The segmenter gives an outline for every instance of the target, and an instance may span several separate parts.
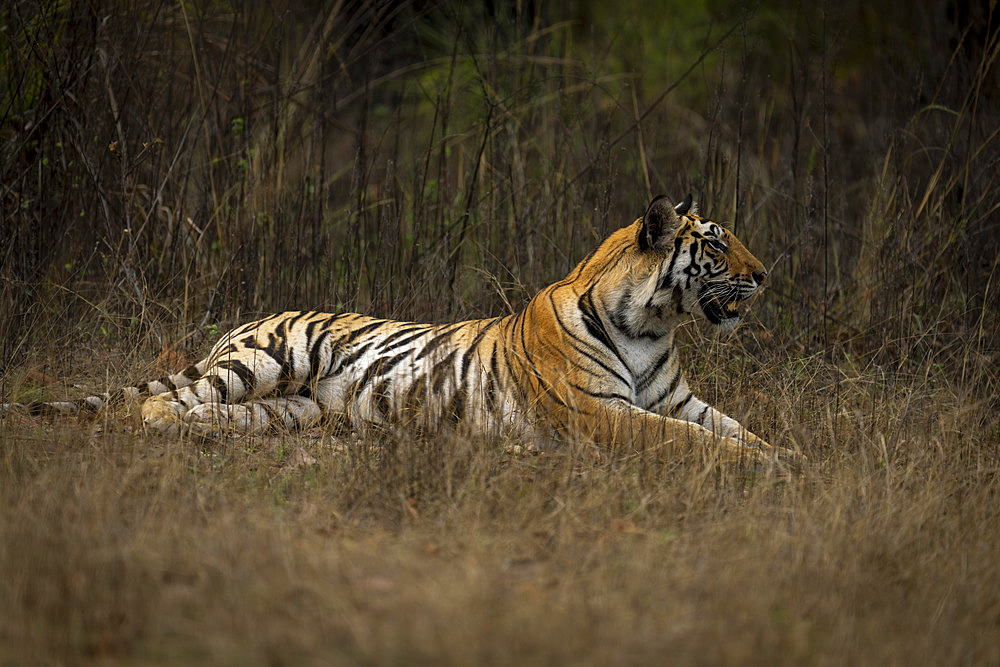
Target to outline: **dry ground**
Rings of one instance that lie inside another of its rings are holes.
[[[1000,660],[1000,444],[988,404],[958,395],[935,377],[892,377],[872,369],[853,373],[809,358],[792,368],[771,363],[746,370],[721,403],[769,438],[805,451],[811,463],[787,480],[732,468],[719,470],[697,454],[666,461],[652,455],[618,454],[601,463],[569,451],[522,457],[507,455],[502,443],[404,442],[372,434],[345,440],[320,432],[253,440],[165,440],[135,432],[133,417],[120,411],[93,422],[44,423],[16,417],[3,422],[0,443],[0,650],[2,664],[553,664],[747,663],[862,664],[997,664]],[[734,370],[709,367],[723,377]]]

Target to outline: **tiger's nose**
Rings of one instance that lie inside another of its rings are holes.
[[[762,270],[751,273],[753,278],[759,286],[763,283],[767,276],[767,271]]]

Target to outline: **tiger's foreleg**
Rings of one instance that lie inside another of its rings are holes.
[[[601,401],[578,412],[589,416],[583,419],[578,416],[569,420],[580,436],[588,437],[598,444],[614,448],[629,447],[638,451],[660,451],[669,456],[689,451],[702,451],[717,456],[720,462],[765,465],[774,462],[775,449],[762,440],[750,442],[718,434],[696,423],[664,416],[641,409],[624,401]]]
[[[787,463],[804,461],[802,456],[790,450],[772,445],[747,429],[736,420],[691,395],[677,415],[678,419],[689,421],[704,427],[715,434],[735,441],[745,448],[754,448],[763,452],[770,458]]]

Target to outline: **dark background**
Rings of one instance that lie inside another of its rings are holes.
[[[611,230],[634,220],[653,194],[695,195],[704,214],[731,224],[770,270],[769,292],[755,307],[770,349],[782,354],[858,355],[899,370],[946,363],[956,381],[996,378],[999,126],[998,13],[986,2],[740,2],[574,2],[566,11],[544,3],[324,2],[16,2],[5,6],[0,44],[0,310],[0,365],[21,366],[42,348],[48,361],[68,350],[130,345],[147,355],[168,344],[199,352],[220,328],[259,313],[293,308],[348,309],[407,319],[446,320],[507,312],[570,269]]]

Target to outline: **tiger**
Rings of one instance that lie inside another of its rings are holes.
[[[117,397],[145,398],[140,410],[145,428],[164,433],[261,433],[283,429],[302,429],[329,419],[356,429],[365,424],[404,424],[421,431],[448,423],[472,433],[514,436],[542,445],[587,442],[606,449],[624,445],[641,450],[665,446],[710,448],[723,461],[773,462],[792,453],[771,445],[692,393],[681,369],[675,331],[693,316],[702,317],[721,331],[732,331],[740,321],[742,303],[759,292],[768,274],[763,266],[725,226],[699,215],[690,194],[676,206],[663,194],[652,200],[641,217],[613,232],[563,279],[539,291],[521,311],[505,316],[443,324],[405,322],[346,312],[288,311],[244,324],[223,335],[203,360],[165,378],[120,390]],[[4,413],[16,406],[32,414],[101,411],[113,397],[107,394],[73,401],[4,405]]]

